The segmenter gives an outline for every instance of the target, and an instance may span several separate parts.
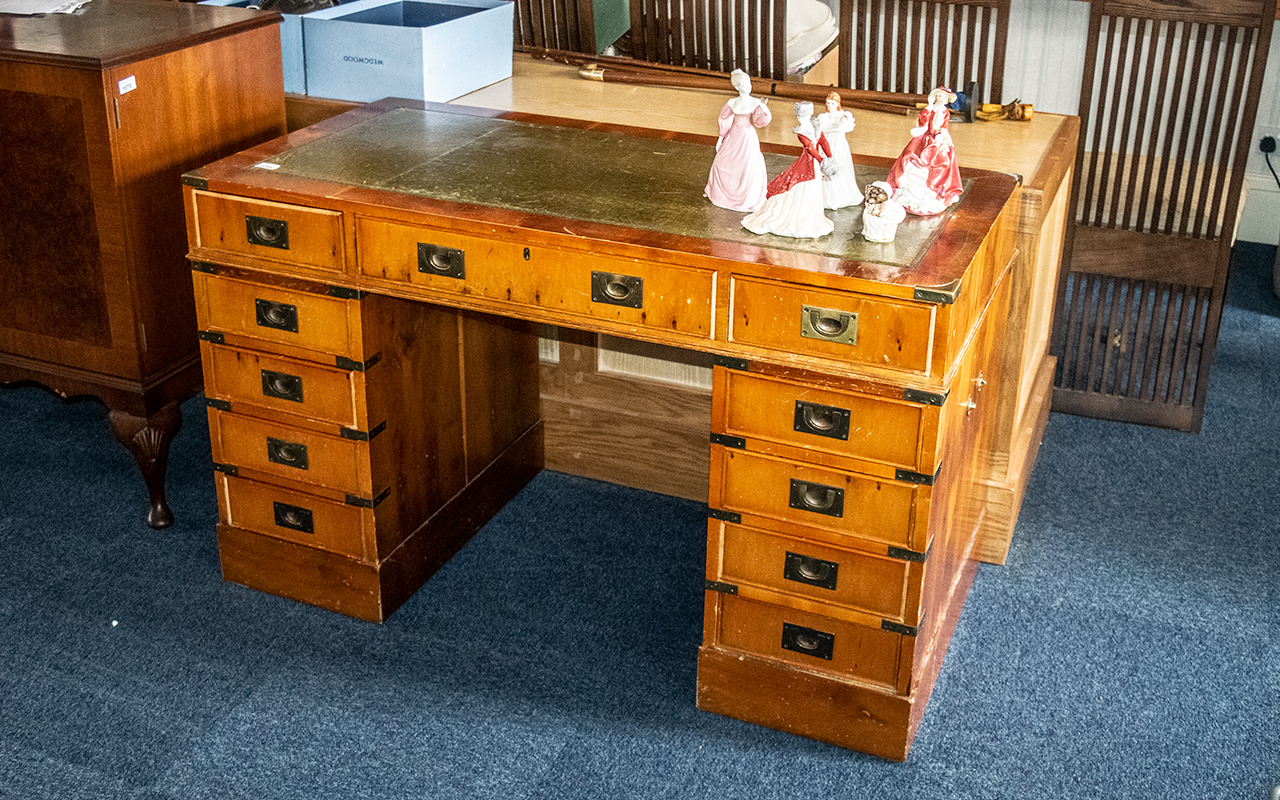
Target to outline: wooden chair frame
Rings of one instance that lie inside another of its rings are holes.
[[[590,54],[597,50],[593,0],[513,0],[515,4],[515,44],[519,46],[543,48]]]
[[[1054,410],[1193,431],[1201,426],[1250,144],[1275,14],[1275,0],[1188,0],[1177,6],[1152,0],[1093,0],[1080,104],[1081,132],[1073,183],[1074,224],[1068,226],[1051,349],[1058,359],[1053,402]]]
[[[844,88],[926,94],[939,85],[962,91],[971,80],[979,83],[978,102],[1001,102],[1007,42],[1010,0],[841,0],[839,10],[839,85]]]
[[[633,57],[645,61],[706,69],[726,73],[739,68],[754,77],[784,80],[786,76],[786,22],[787,0],[630,0]]]

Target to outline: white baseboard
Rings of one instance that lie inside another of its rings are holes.
[[[1248,191],[1237,229],[1237,240],[1274,245],[1280,244],[1280,187],[1269,173],[1264,174],[1247,174]]]

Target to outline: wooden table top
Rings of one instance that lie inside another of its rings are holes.
[[[102,70],[187,48],[237,31],[278,24],[283,17],[277,13],[163,0],[92,0],[77,13],[30,16],[0,14],[0,59]]]
[[[642,86],[586,80],[578,76],[576,67],[515,53],[512,77],[451,101],[455,104],[716,136],[719,110],[735,93],[726,81],[725,92]],[[1059,164],[1054,157],[1055,139],[1065,136],[1074,141],[1078,127],[1078,118],[1037,112],[1030,121],[952,123],[950,130],[961,166],[1018,174],[1028,186],[1060,179],[1070,165]],[[895,159],[910,139],[916,117],[853,109],[857,128],[847,136],[853,154]],[[758,132],[762,142],[795,145],[793,100],[775,97],[768,100],[773,122]]]

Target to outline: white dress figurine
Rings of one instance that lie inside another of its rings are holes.
[[[867,241],[881,243],[891,242],[896,237],[896,226],[906,218],[906,210],[891,197],[892,189],[886,182],[878,181],[869,185],[866,192],[866,204],[863,211],[863,236]]]
[[[703,194],[717,206],[736,211],[756,211],[764,201],[768,177],[755,128],[767,126],[771,121],[771,114],[765,102],[750,95],[752,86],[750,77],[740,69],[731,73],[731,83],[739,95],[725,103],[718,117],[719,136],[716,146],[716,153]]]
[[[742,224],[748,230],[757,234],[769,233],[797,238],[817,238],[832,232],[835,225],[824,215],[821,174],[834,168],[830,146],[822,132],[818,129],[812,116],[813,106],[811,102],[803,101],[795,104],[796,125],[794,129],[804,150],[795,162],[768,184],[766,200],[760,209],[744,218]]]
[[[857,205],[863,201],[863,195],[857,183],[851,152],[846,135],[854,129],[856,123],[852,114],[841,107],[840,94],[833,92],[826,97],[826,111],[817,116],[817,124],[826,136],[832,151],[832,156],[838,167],[836,174],[822,179],[824,207],[831,210]]]

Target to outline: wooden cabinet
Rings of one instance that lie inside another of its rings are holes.
[[[283,133],[285,116],[276,14],[145,0],[95,0],[78,13],[25,17],[0,15],[0,259],[5,277],[0,299],[0,382],[36,381],[63,395],[95,395],[110,409],[112,430],[138,460],[150,493],[149,524],[165,528],[173,519],[163,494],[168,445],[180,424],[179,402],[200,390],[200,372],[186,247],[180,177],[184,171]]]
[[[225,578],[370,620],[384,619],[542,466],[543,432],[538,403],[537,322],[695,350],[714,358],[708,504],[704,638],[699,657],[697,702],[702,708],[891,758],[905,759],[976,567],[974,555],[986,511],[1015,245],[1018,183],[1011,175],[970,171],[964,201],[944,217],[917,221],[902,251],[861,241],[856,208],[834,212],[841,235],[803,242],[755,236],[741,228],[741,215],[705,204],[699,180],[715,139],[384,100],[187,174],[188,229],[220,501],[219,540]],[[576,167],[551,177],[513,161],[496,180],[476,170],[513,141],[533,166],[572,156]],[[657,202],[647,181],[669,186]]]

